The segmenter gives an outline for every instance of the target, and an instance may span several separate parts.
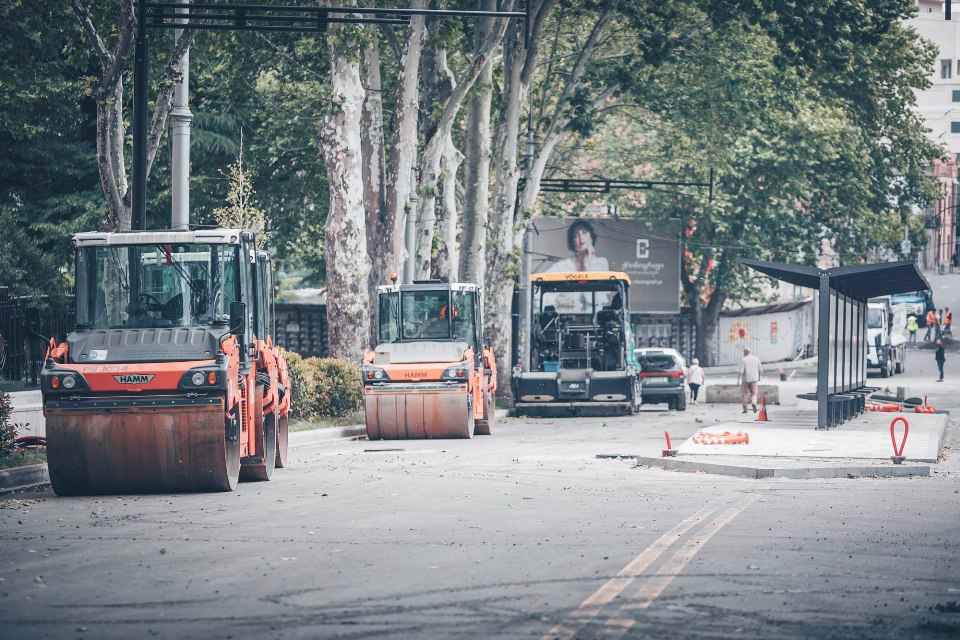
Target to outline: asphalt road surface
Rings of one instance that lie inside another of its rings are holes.
[[[596,458],[597,454],[660,448],[665,429],[678,441],[702,427],[741,416],[739,405],[697,405],[680,414],[649,406],[637,417],[498,421],[492,436],[463,441],[321,441],[315,434],[299,435],[290,468],[277,471],[271,483],[243,484],[232,494],[59,498],[47,491],[0,496],[0,638],[427,638],[959,638],[960,632],[960,465],[956,425],[950,424],[944,456],[931,477],[894,479],[755,480],[634,468],[629,460]],[[936,383],[932,350],[911,349],[906,374],[876,383],[906,387],[941,408],[960,410],[960,353],[949,352],[946,383]],[[800,372],[781,386],[784,399],[813,387],[813,372]]]
[[[739,417],[739,405],[700,405],[678,414],[650,406],[639,417],[499,421],[492,436],[463,441],[325,442],[302,436],[290,469],[279,470],[270,483],[243,484],[232,494],[63,498],[44,492],[0,497],[0,638],[725,638],[960,638],[960,466],[952,449],[929,479],[754,480],[633,468],[628,460],[595,458],[598,453],[628,453],[661,439],[666,428],[680,438],[713,421]],[[911,350],[908,375],[890,380],[943,390],[937,399],[955,399],[960,383],[931,383],[932,352]],[[789,385],[808,386],[801,373]]]

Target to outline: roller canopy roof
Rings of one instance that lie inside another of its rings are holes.
[[[630,276],[624,272],[602,271],[591,271],[589,272],[551,272],[535,273],[531,274],[530,279],[533,283],[540,281],[544,282],[585,281],[596,281],[621,280],[630,283]]]
[[[865,301],[872,297],[930,289],[930,285],[919,269],[915,261],[904,261],[839,267],[823,270],[814,267],[761,261],[743,258],[739,262],[755,270],[788,283],[813,289],[819,289],[821,275],[828,275],[830,287],[840,293],[858,300]]]

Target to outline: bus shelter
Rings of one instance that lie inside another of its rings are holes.
[[[874,297],[930,289],[929,284],[914,261],[905,261],[831,268],[824,270],[814,267],[745,259],[738,259],[741,264],[784,282],[813,289],[818,303],[817,320],[817,385],[815,394],[800,394],[800,398],[816,400],[818,409],[817,429],[829,429],[863,413],[867,395],[877,388],[867,386],[867,301]]]

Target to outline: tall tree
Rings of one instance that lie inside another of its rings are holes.
[[[376,282],[385,282],[391,272],[401,273],[406,259],[404,226],[407,215],[416,215],[411,206],[410,197],[414,170],[416,166],[419,117],[419,94],[421,54],[426,31],[424,16],[413,16],[396,46],[397,72],[389,154],[386,166],[386,208],[378,231],[379,247],[374,268]],[[423,0],[413,0],[411,8],[424,9]]]
[[[488,59],[482,68],[468,105],[465,140],[464,191],[464,205],[459,267],[459,272],[463,280],[483,286],[485,273],[491,151],[491,108],[493,89],[493,61]],[[477,21],[473,36],[473,47],[478,50],[493,28],[493,18],[482,18]],[[477,10],[494,11],[497,5],[496,0],[477,0]]]
[[[416,250],[416,273],[421,277],[429,277],[431,272],[435,222],[435,204],[441,172],[441,162],[445,151],[449,157],[452,152],[448,151],[452,145],[450,138],[455,119],[467,94],[473,86],[487,60],[502,41],[509,20],[500,18],[497,23],[455,82],[445,100],[441,103],[435,129],[426,141],[421,163],[420,176],[421,203],[419,208]],[[504,11],[512,11],[513,1],[509,0],[503,6]]]
[[[110,23],[110,30],[116,29],[115,43],[112,49],[104,42],[85,0],[71,0],[74,12],[100,62],[102,72],[93,85],[93,95],[97,110],[97,159],[101,184],[107,203],[108,215],[101,225],[102,230],[130,230],[132,201],[125,160],[126,133],[123,114],[125,104],[123,77],[127,69],[133,43],[137,19],[134,13],[134,0],[120,0],[118,20],[116,24]],[[150,173],[172,104],[173,91],[182,73],[183,58],[194,38],[194,30],[183,30],[165,65],[147,135],[147,175]]]
[[[370,266],[366,233],[366,214],[364,203],[361,125],[364,100],[364,93],[360,78],[360,52],[366,46],[363,29],[357,25],[333,24],[328,34],[328,45],[331,69],[331,91],[326,114],[320,129],[320,148],[326,164],[330,193],[330,207],[325,227],[326,270],[329,356],[351,361],[360,361],[367,345],[370,318],[368,293]]]

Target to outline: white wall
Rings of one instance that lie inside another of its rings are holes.
[[[717,366],[738,364],[743,356],[743,347],[749,347],[764,363],[791,360],[805,346],[814,344],[814,307],[812,300],[792,311],[740,316],[721,316],[719,321],[716,344]]]

